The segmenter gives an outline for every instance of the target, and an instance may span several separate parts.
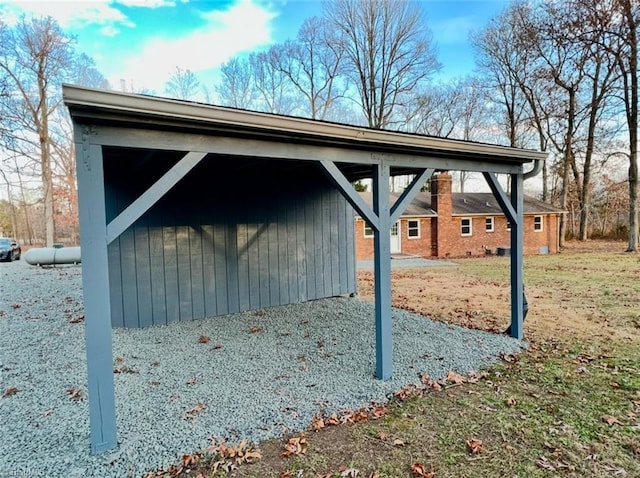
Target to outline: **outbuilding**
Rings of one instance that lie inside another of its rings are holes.
[[[150,326],[351,293],[356,291],[353,208],[374,231],[376,355],[376,377],[384,380],[392,376],[390,229],[434,171],[462,170],[482,172],[511,227],[511,334],[523,338],[523,180],[537,173],[546,154],[534,151],[337,124],[161,98],[65,85],[62,92],[73,121],[77,164],[87,356],[91,449],[95,454],[117,446],[111,327]],[[413,174],[415,178],[392,206],[389,200],[390,176]],[[351,187],[354,181],[372,177],[372,207]],[[496,173],[509,174],[511,195],[507,197],[497,179]]]

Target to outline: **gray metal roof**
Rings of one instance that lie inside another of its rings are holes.
[[[492,193],[452,193],[453,216],[490,215],[504,215]],[[415,200],[410,204],[401,217],[410,216],[436,217],[438,213],[431,208],[431,192],[422,192],[417,195]],[[528,196],[524,196],[524,214],[528,215],[541,214],[559,214],[564,211],[552,205]],[[361,192],[360,194],[368,205],[372,205],[372,192]],[[395,203],[400,195],[400,193],[390,193],[390,200],[391,204]]]
[[[435,169],[490,170],[509,172],[505,168],[521,167],[528,163],[545,160],[547,154],[542,152],[459,140],[432,137],[395,131],[378,130],[370,128],[230,108],[172,99],[80,87],[72,85],[63,85],[64,100],[75,123],[97,125],[124,126],[134,129],[160,130],[173,133],[190,133],[209,136],[220,136],[275,141],[286,144],[310,145],[339,148],[353,152],[368,153],[363,160],[360,156],[360,165],[341,164],[341,169],[350,179],[371,176],[362,172],[364,164],[375,164],[383,156],[389,155],[394,161],[392,174],[408,174],[411,168],[424,168],[420,161],[428,160]],[[341,161],[339,153],[335,158],[325,158],[335,161]]]

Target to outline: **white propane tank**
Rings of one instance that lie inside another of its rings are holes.
[[[57,248],[53,247],[47,248],[30,248],[24,255],[24,259],[28,264],[40,266],[45,265],[68,264],[77,264],[81,262],[81,254],[79,245],[74,247],[65,247]]]

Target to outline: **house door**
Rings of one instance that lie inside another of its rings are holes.
[[[399,229],[399,222],[397,222],[392,225],[390,233],[390,239],[391,237],[390,246],[390,250],[391,254],[397,253],[401,253],[401,247]]]

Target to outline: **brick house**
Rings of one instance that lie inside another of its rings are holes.
[[[391,236],[391,253],[428,257],[459,257],[495,254],[499,248],[510,248],[510,231],[508,222],[492,193],[452,193],[452,177],[444,171],[431,179],[431,192],[421,192],[392,227]],[[559,221],[562,210],[541,201],[525,196],[524,201],[524,253],[529,255],[557,253],[559,241]],[[373,258],[373,230],[357,215],[355,221],[356,255],[358,261]],[[367,203],[371,204],[371,193],[360,193]],[[401,194],[392,193],[392,204]]]

